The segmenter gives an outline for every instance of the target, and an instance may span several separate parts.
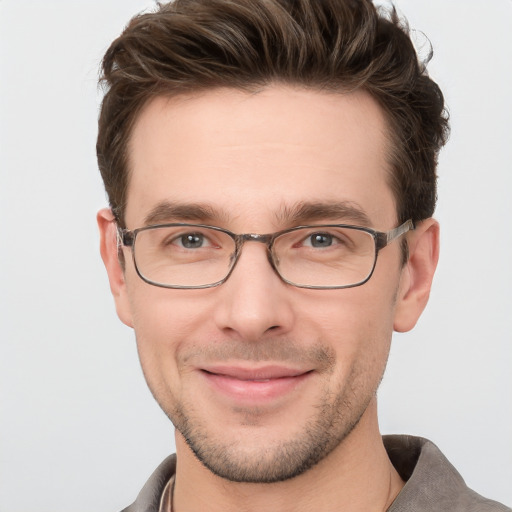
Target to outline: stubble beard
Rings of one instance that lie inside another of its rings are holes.
[[[271,446],[262,446],[260,450],[250,453],[237,443],[222,443],[212,440],[207,431],[183,416],[179,419],[180,413],[174,416],[175,427],[181,433],[189,447],[199,461],[214,474],[229,481],[249,483],[274,483],[289,480],[306,472],[330,454],[350,433],[360,420],[362,413],[350,422],[345,422],[341,419],[333,419],[329,411],[321,411],[317,420],[308,422],[299,436],[292,440],[280,442]],[[343,422],[341,428],[333,423]]]
[[[250,483],[274,483],[288,480],[307,472],[330,454],[345,440],[358,424],[376,393],[386,367],[386,356],[382,362],[374,352],[370,357],[355,362],[344,384],[333,390],[327,386],[320,390],[318,402],[313,408],[310,419],[288,440],[256,439],[252,442],[246,437],[239,440],[231,438],[224,433],[218,436],[219,424],[212,427],[211,420],[199,411],[196,403],[186,399],[179,399],[163,382],[153,387],[145,372],[146,379],[155,398],[183,438],[194,455],[212,473],[228,481]],[[318,346],[309,350],[286,343],[276,343],[272,339],[270,343],[262,343],[249,346],[237,343],[225,343],[219,347],[212,345],[206,350],[215,361],[230,357],[255,361],[290,361],[303,359],[317,362],[313,366],[328,380],[336,368],[336,355],[330,346]],[[246,411],[246,415],[241,414],[241,427],[253,428],[258,432],[259,411]],[[181,364],[193,364],[195,353],[205,355],[205,349],[196,350],[180,356]]]
[[[308,471],[325,458],[346,439],[357,425],[375,394],[379,384],[380,379],[365,396],[363,401],[352,402],[348,397],[356,397],[361,395],[352,387],[329,401],[327,394],[323,403],[317,406],[316,417],[306,422],[301,430],[293,439],[273,442],[264,442],[260,440],[254,445],[248,446],[247,441],[220,440],[213,435],[207,425],[190,412],[195,410],[180,403],[169,416],[175,427],[182,435],[188,446],[199,461],[214,474],[229,481],[248,483],[276,483],[294,478]],[[359,381],[356,376],[354,384]]]

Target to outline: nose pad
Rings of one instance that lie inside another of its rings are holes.
[[[281,278],[278,270],[279,264],[279,259],[276,255],[272,253],[270,248],[268,246],[267,248],[267,257],[270,265],[277,275]]]

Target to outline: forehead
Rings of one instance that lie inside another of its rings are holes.
[[[148,103],[135,124],[129,146],[129,179],[126,214],[126,224],[136,228],[160,203],[200,204],[215,212],[222,212],[223,221],[230,222],[230,217],[245,224],[244,229],[256,229],[258,221],[270,223],[276,213],[303,203],[352,203],[371,219],[394,222],[394,201],[388,184],[386,120],[379,105],[366,93],[329,94],[309,90],[272,86],[253,94],[229,89],[221,89],[199,94],[171,98],[159,97]]]

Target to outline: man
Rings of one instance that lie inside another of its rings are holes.
[[[385,367],[393,330],[403,332],[413,328],[426,304],[438,257],[439,226],[432,218],[436,196],[436,160],[448,132],[442,94],[426,72],[396,15],[379,14],[369,1],[331,0],[180,0],[134,19],[106,53],[102,69],[106,91],[99,122],[98,159],[111,207],[98,213],[102,253],[120,319],[135,330],[142,367],[151,391],[176,428],[176,455],[163,462],[127,511],[306,510],[338,511],[508,510],[472,492],[436,447],[427,440],[402,436],[380,437],[377,419],[376,392]]]

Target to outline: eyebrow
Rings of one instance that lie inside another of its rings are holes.
[[[168,222],[195,222],[206,223],[216,221],[223,219],[228,216],[223,212],[219,212],[210,205],[201,203],[175,203],[167,201],[162,201],[155,206],[144,218],[144,226],[153,225]]]
[[[335,222],[349,222],[368,227],[372,224],[369,217],[357,203],[346,201],[338,202],[300,202],[290,206],[282,206],[275,216],[277,224],[281,226],[284,224],[294,226],[320,221]],[[173,222],[196,222],[206,224],[227,224],[232,216],[223,209],[219,209],[207,203],[181,203],[166,201],[161,201],[144,218],[144,226]]]
[[[371,220],[365,212],[357,203],[348,201],[342,201],[338,202],[301,202],[289,207],[285,205],[277,215],[278,222],[296,225],[309,223],[313,221],[340,221],[353,223],[367,227],[371,227]]]

